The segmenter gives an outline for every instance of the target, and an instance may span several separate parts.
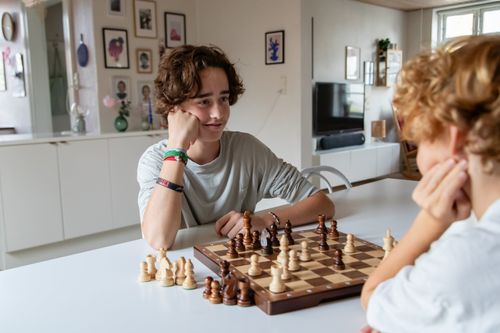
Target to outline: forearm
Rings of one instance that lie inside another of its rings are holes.
[[[146,240],[153,248],[170,248],[174,243],[177,231],[180,229],[181,221],[182,193],[173,190],[160,185],[156,184],[152,192],[144,213],[142,228],[143,233]],[[179,185],[183,185],[184,165],[182,162],[164,161],[159,177]]]
[[[323,214],[328,218],[334,217],[335,207],[333,201],[326,196],[323,192],[318,192],[311,196],[292,205],[277,209],[272,211],[280,218],[282,228],[287,220],[290,220],[293,226],[298,226],[316,221],[319,214]],[[268,214],[264,214],[268,216],[261,215],[263,218],[271,220],[272,216]]]
[[[370,298],[376,287],[381,283],[393,277],[406,265],[413,265],[416,259],[423,253],[428,251],[432,242],[436,241],[445,231],[450,226],[435,219],[423,209],[418,215],[414,223],[408,232],[391,252],[391,253],[377,268],[370,276],[364,285],[361,296],[362,306],[366,309]]]

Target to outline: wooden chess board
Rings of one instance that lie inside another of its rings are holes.
[[[354,237],[356,252],[349,254],[343,253],[343,260],[346,268],[342,271],[333,269],[333,260],[335,253],[335,249],[343,249],[346,239],[346,234],[339,232],[339,238],[327,240],[330,250],[326,252],[320,252],[318,248],[320,237],[313,229],[292,233],[295,244],[289,246],[289,250],[296,250],[300,253],[301,248],[300,244],[304,239],[308,242],[312,261],[300,262],[301,270],[292,273],[292,279],[285,281],[286,291],[277,295],[269,291],[271,280],[270,267],[274,264],[280,251],[278,247],[274,247],[273,256],[263,256],[261,250],[251,250],[240,252],[238,258],[232,259],[227,256],[227,241],[198,245],[194,246],[194,256],[216,274],[220,274],[219,267],[219,261],[226,260],[230,263],[230,270],[238,279],[247,278],[254,293],[255,304],[266,313],[270,315],[282,313],[304,308],[315,306],[324,301],[337,299],[360,294],[362,286],[371,272],[377,267],[384,255],[384,251],[381,247],[367,241]],[[250,264],[250,257],[254,254],[258,254],[260,266],[263,270],[263,274],[257,277],[246,275]]]

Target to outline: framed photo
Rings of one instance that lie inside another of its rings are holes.
[[[145,49],[141,48],[136,50],[137,68],[137,72],[140,73],[152,73],[153,62],[152,59],[152,50],[150,49]]]
[[[265,32],[265,65],[278,64],[283,64],[285,61],[285,32],[284,30]]]
[[[156,8],[156,4],[154,1],[140,0],[134,0],[134,11],[135,33],[135,37],[157,38]]]
[[[7,89],[5,71],[4,58],[3,53],[0,53],[0,91],[6,91]]]
[[[103,28],[103,36],[105,68],[127,69],[130,67],[129,62],[128,37],[127,30],[123,29]]]
[[[180,13],[164,12],[165,28],[165,44],[166,48],[172,48],[186,44],[186,24],[185,15]]]
[[[346,80],[359,80],[360,76],[360,48],[351,46],[346,46],[346,53],[345,70],[346,68],[345,76]]]
[[[130,92],[130,78],[126,76],[113,76],[112,79],[112,97],[121,100],[129,100],[131,99]]]
[[[124,0],[106,0],[107,12],[108,15],[115,16],[125,16],[125,5]]]

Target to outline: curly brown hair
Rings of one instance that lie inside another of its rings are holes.
[[[469,153],[480,155],[486,171],[492,171],[494,161],[500,162],[500,36],[470,36],[453,40],[438,49],[424,52],[404,65],[396,88],[393,105],[404,120],[403,138],[417,142],[427,140],[433,141],[446,131],[448,125],[453,125],[466,134],[465,148]]]
[[[200,72],[205,69],[211,67],[219,68],[223,69],[227,76],[229,87],[229,104],[234,105],[237,101],[239,97],[244,91],[244,86],[234,67],[220,48],[213,46],[201,46],[185,45],[173,49],[169,54],[162,57],[160,61],[158,77],[155,79],[156,105],[156,113],[162,115],[165,121],[168,113],[173,107],[178,105],[187,100],[196,96],[202,88],[201,83]]]

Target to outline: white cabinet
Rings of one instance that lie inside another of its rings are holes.
[[[60,185],[63,211],[64,231],[65,239],[72,238],[108,230],[112,228],[111,197],[109,174],[109,164],[107,140],[97,140],[72,141],[59,145]]]
[[[137,199],[139,188],[136,178],[138,161],[148,146],[161,140],[161,136],[142,136],[140,137],[118,138],[109,140],[109,144],[111,191],[113,219],[113,228],[118,228],[140,223],[139,213]]]
[[[61,196],[59,186],[59,173],[57,159],[57,145],[48,143],[40,144],[9,146],[0,148],[0,186],[3,210],[6,252],[14,251],[46,244],[63,240],[63,231],[61,211]]]

